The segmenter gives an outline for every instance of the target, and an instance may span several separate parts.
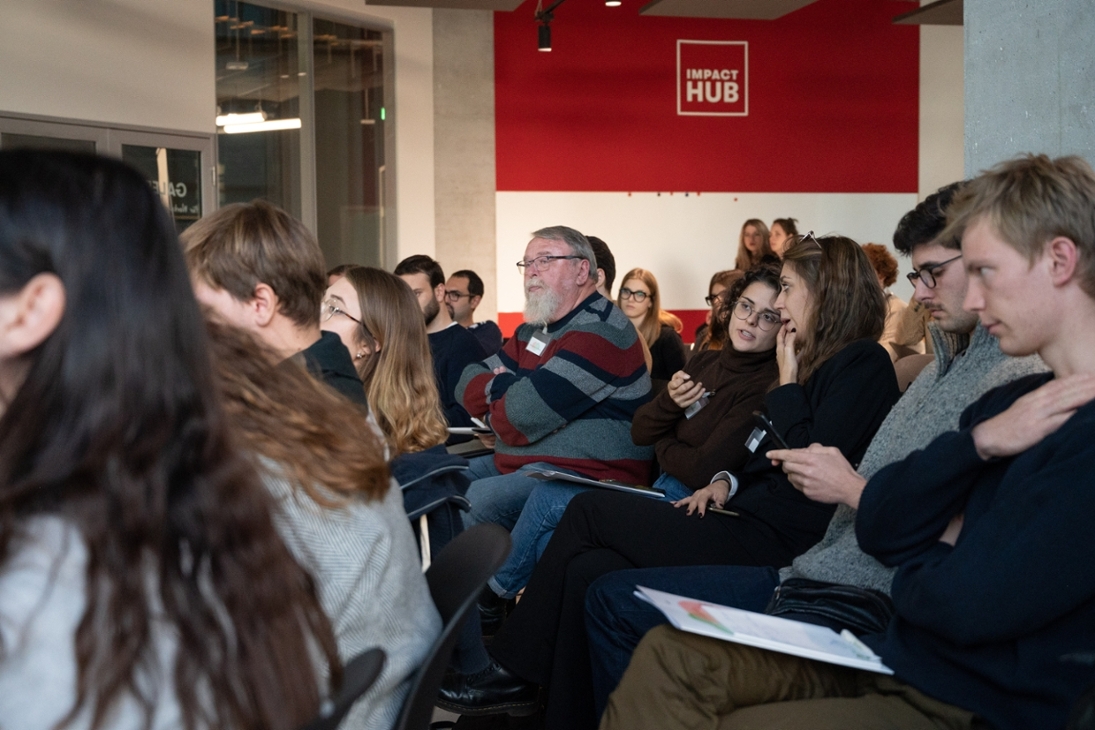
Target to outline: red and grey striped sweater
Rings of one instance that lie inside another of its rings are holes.
[[[647,484],[650,474],[652,449],[633,444],[629,431],[634,411],[650,399],[651,385],[637,331],[625,315],[609,301],[595,292],[559,321],[542,328],[525,323],[495,356],[466,367],[457,388],[458,397],[472,416],[487,417],[498,438],[494,462],[502,473],[509,473],[528,463],[543,461],[598,479],[615,479],[630,483]],[[539,354],[528,347],[534,332],[551,339]],[[493,370],[503,365],[509,372],[493,375]]]

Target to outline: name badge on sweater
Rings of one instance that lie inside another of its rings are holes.
[[[706,406],[709,402],[709,398],[706,393],[685,409],[684,413],[685,419],[690,419]]]
[[[545,349],[551,340],[551,336],[544,332],[534,332],[531,337],[526,349],[535,355],[539,356]]]
[[[747,448],[751,453],[755,453],[757,448],[767,435],[767,431],[759,427],[755,427],[748,438],[745,444]]]

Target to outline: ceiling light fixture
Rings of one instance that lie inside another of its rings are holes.
[[[608,7],[618,7],[622,5],[622,0],[605,0],[605,5]]]
[[[262,111],[248,113],[233,113],[217,115],[215,120],[216,126],[222,127],[227,125],[248,124],[260,123],[266,121],[266,114]]]
[[[542,52],[549,52],[552,50],[551,43],[551,31],[549,23],[542,23],[538,29],[538,50]]]
[[[289,119],[280,119],[248,124],[232,124],[226,125],[222,128],[226,134],[235,134],[294,129],[301,129],[301,118],[291,118]]]
[[[553,11],[565,0],[556,0],[545,10],[542,8],[543,0],[538,0],[534,16],[535,21],[539,23],[538,32],[538,50],[542,52],[549,52],[552,50],[551,41],[551,31],[550,24],[553,19]]]

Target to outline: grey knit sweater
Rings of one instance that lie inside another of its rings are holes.
[[[905,457],[913,451],[924,447],[940,434],[955,428],[964,409],[988,390],[1023,376],[1048,369],[1038,356],[1012,358],[1001,353],[996,340],[979,324],[971,335],[953,335],[931,327],[936,360],[928,364],[889,413],[868,448],[857,471],[868,480],[883,467]],[[894,569],[888,568],[860,550],[855,537],[855,511],[846,505],[839,505],[822,540],[781,571],[781,579],[800,577],[877,589],[889,593]]]

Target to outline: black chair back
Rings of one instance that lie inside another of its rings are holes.
[[[342,686],[333,699],[325,701],[318,716],[301,730],[335,730],[353,705],[374,683],[382,671],[386,657],[384,652],[378,648],[373,648],[350,660],[343,669],[343,677]]]
[[[443,630],[414,679],[408,696],[394,730],[428,730],[438,692],[463,623],[475,606],[479,595],[488,580],[504,562],[510,551],[511,541],[508,531],[495,524],[481,524],[473,527],[456,537],[437,554],[426,573],[429,590],[443,622]]]

